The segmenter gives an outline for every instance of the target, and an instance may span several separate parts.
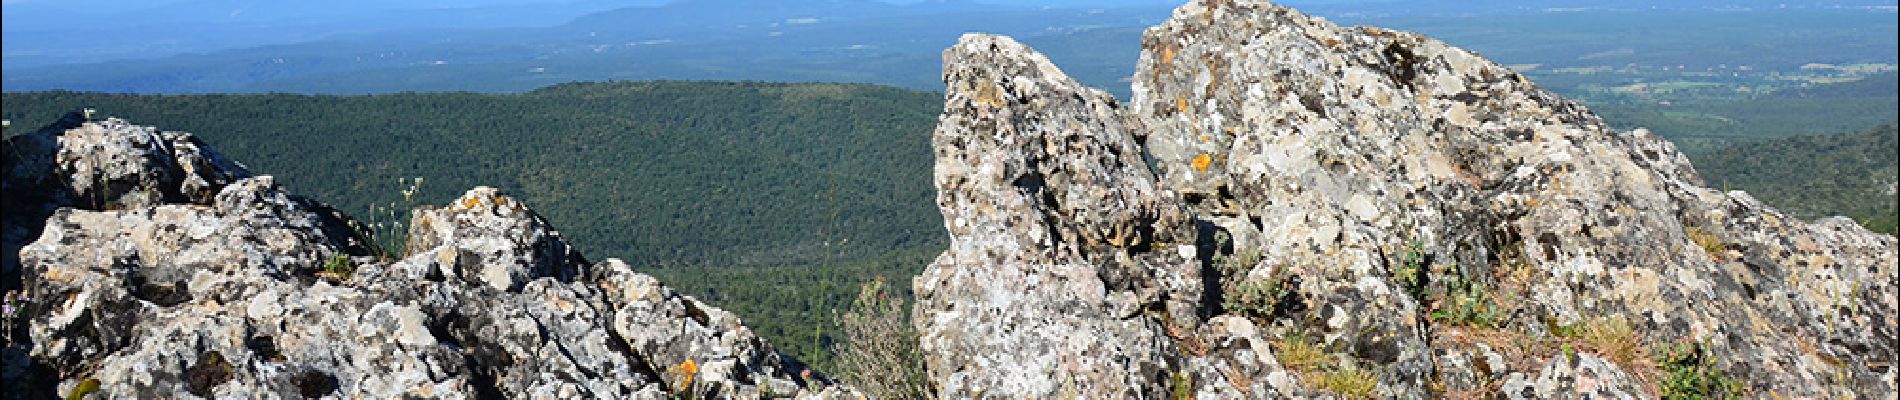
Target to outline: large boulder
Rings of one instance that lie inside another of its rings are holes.
[[[160,130],[114,118],[90,122],[84,114],[72,112],[44,129],[7,138],[0,153],[0,205],[5,205],[6,215],[0,219],[0,268],[0,289],[19,290],[19,249],[38,236],[48,216],[61,207],[95,210],[135,208],[171,203],[210,204],[223,187],[251,175],[242,165],[228,159],[189,133]]]
[[[1184,211],[1158,185],[1141,158],[1138,142],[1122,123],[1111,95],[1077,84],[1021,43],[1002,37],[971,34],[945,52],[946,108],[934,138],[938,200],[950,233],[950,247],[916,281],[918,324],[931,375],[947,398],[990,393],[1046,397],[1066,393],[1091,398],[1154,397],[1176,367],[1167,355],[1178,352],[1167,335],[1170,320],[1197,321],[1201,274],[1193,260],[1196,235]]]
[[[1675,383],[1717,382],[1698,389],[1789,397],[1849,397],[1895,392],[1896,240],[1840,219],[1800,222],[1741,193],[1710,190],[1674,146],[1644,130],[1615,132],[1581,105],[1539,89],[1522,76],[1472,53],[1417,34],[1366,27],[1345,28],[1262,0],[1191,2],[1145,34],[1128,107],[1072,82],[1042,56],[1006,38],[970,34],[945,53],[946,105],[935,137],[939,199],[953,245],[915,281],[917,326],[944,396],[1042,397],[1155,395],[1169,390],[1220,397],[1502,395],[1508,397],[1655,397]],[[1129,223],[1153,233],[1132,245],[1081,240]]]

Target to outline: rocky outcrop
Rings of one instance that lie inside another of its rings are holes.
[[[269,176],[253,176],[185,133],[163,132],[114,119],[93,122],[73,116],[48,129],[10,139],[6,169],[8,240],[36,238],[19,247],[19,269],[8,272],[30,297],[24,325],[10,333],[5,355],[7,397],[50,397],[82,392],[98,398],[408,398],[673,398],[856,397],[858,393],[811,372],[752,333],[736,316],[682,295],[617,260],[589,263],[524,203],[489,188],[476,188],[446,206],[415,210],[406,259],[376,259],[348,218],[314,201],[288,194]],[[29,222],[35,211],[47,213],[40,225]]]
[[[1200,271],[1191,261],[1194,232],[1184,210],[1163,193],[1141,159],[1140,147],[1123,125],[1108,93],[1083,87],[1020,44],[1006,38],[971,35],[945,53],[945,78],[952,86],[933,142],[938,160],[935,177],[952,244],[917,281],[919,297],[921,340],[933,378],[947,395],[978,393],[1054,394],[1064,391],[1093,398],[1120,398],[1145,394],[1169,380],[1171,342],[1162,334],[1169,326],[1163,319],[1137,317],[1151,311],[1188,321],[1197,320]],[[1024,310],[1062,310],[1045,314],[1023,314]],[[1176,243],[1188,243],[1188,251],[1178,251]]]
[[[1685,157],[1647,131],[1616,132],[1580,105],[1536,88],[1520,75],[1464,50],[1419,35],[1367,27],[1345,28],[1267,2],[1208,0],[1182,6],[1167,22],[1146,31],[1129,106],[1073,82],[1039,54],[1005,37],[969,34],[945,53],[946,105],[935,135],[936,183],[952,246],[914,282],[923,349],[944,397],[1158,397],[1175,393],[1217,397],[1357,396],[1653,397],[1675,390],[1788,397],[1855,397],[1896,391],[1896,238],[1872,233],[1842,219],[1800,222],[1739,193],[1705,189]]]
[[[125,209],[172,203],[209,204],[222,187],[251,174],[241,165],[227,159],[189,133],[160,131],[154,128],[131,125],[119,119],[87,124],[83,115],[75,112],[36,132],[8,138],[3,153],[5,167],[0,167],[0,182],[6,189],[0,198],[7,211],[0,232],[0,244],[4,244],[4,255],[0,255],[0,266],[10,279],[0,283],[6,290],[18,290],[19,248],[37,237],[47,217],[60,207],[83,207],[91,209]]]

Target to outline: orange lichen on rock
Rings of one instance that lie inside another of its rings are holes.
[[[1205,154],[1194,156],[1191,162],[1194,169],[1198,172],[1206,172],[1212,162],[1212,157]]]

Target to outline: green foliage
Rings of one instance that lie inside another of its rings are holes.
[[[347,280],[355,272],[355,266],[348,256],[344,254],[335,254],[324,261],[320,269],[320,273],[341,280]]]
[[[1414,241],[1407,244],[1400,254],[1398,261],[1398,265],[1394,267],[1392,272],[1396,281],[1402,285],[1408,293],[1416,299],[1423,300],[1425,296],[1426,287],[1429,281],[1430,266],[1426,264],[1427,256],[1422,247],[1422,243]]]
[[[1682,343],[1667,347],[1657,362],[1664,375],[1659,385],[1661,399],[1728,399],[1743,398],[1746,393],[1746,386],[1716,367],[1704,347],[1698,343]]]
[[[372,220],[370,224],[375,249],[379,256],[387,259],[407,256],[407,244],[409,233],[410,211],[418,205],[415,198],[423,182],[423,178],[416,178],[399,178],[398,183],[402,200],[388,203],[371,205],[370,216]]]
[[[1505,307],[1500,304],[1494,289],[1483,282],[1468,277],[1462,269],[1455,265],[1434,265],[1421,242],[1414,241],[1407,244],[1397,257],[1397,263],[1392,268],[1393,277],[1407,293],[1411,295],[1429,310],[1427,317],[1437,323],[1485,328],[1496,328],[1508,314]],[[1498,268],[1512,268],[1514,258],[1506,246]]]
[[[1506,318],[1506,311],[1498,303],[1495,295],[1484,283],[1464,277],[1462,272],[1455,269],[1449,273],[1437,275],[1436,281],[1445,282],[1445,292],[1440,296],[1432,299],[1432,310],[1428,316],[1433,322],[1484,328],[1494,328]]]
[[[1251,318],[1269,318],[1273,313],[1279,301],[1288,291],[1287,282],[1277,275],[1263,280],[1240,280],[1231,283],[1232,289],[1227,290],[1223,302],[1223,307],[1228,313],[1245,316]]]
[[[1874,231],[1896,235],[1897,205],[1893,184],[1900,179],[1900,155],[1894,150],[1900,147],[1900,134],[1892,124],[1856,133],[1794,137],[1750,143],[1730,147],[1694,160],[1697,169],[1711,187],[1744,190],[1767,204],[1804,219],[1836,215],[1852,217]]]
[[[1806,135],[1824,135],[1865,129],[1882,124],[1892,124],[1896,119],[1894,109],[1900,106],[1900,98],[1890,94],[1882,97],[1864,98],[1798,98],[1764,97],[1744,99],[1694,98],[1674,100],[1669,107],[1658,107],[1652,102],[1599,100],[1587,104],[1615,127],[1621,129],[1645,128],[1672,141],[1699,167],[1719,162],[1711,159],[1723,156],[1731,146],[1748,146],[1757,142]]]
[[[1211,262],[1221,274],[1222,306],[1225,312],[1252,318],[1263,319],[1271,317],[1279,301],[1290,289],[1289,284],[1278,268],[1268,266],[1268,273],[1264,278],[1256,279],[1250,275],[1262,257],[1258,249],[1246,246],[1233,246],[1229,233],[1217,231],[1214,238],[1217,248],[1239,248],[1235,253],[1216,255]]]

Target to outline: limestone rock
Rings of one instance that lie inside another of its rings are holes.
[[[71,113],[46,128],[7,139],[1,176],[6,190],[0,197],[7,211],[0,243],[6,254],[0,258],[0,267],[9,277],[18,275],[18,250],[39,235],[39,228],[56,208],[75,207],[92,210],[119,209],[173,203],[209,204],[224,186],[252,175],[240,164],[226,158],[189,133],[162,131],[152,127],[138,126],[116,118],[90,122],[79,113]],[[9,280],[0,285],[8,290],[19,289],[19,281]]]
[[[987,394],[1031,397],[1129,398],[1159,396],[1175,364],[1167,355],[1178,351],[1167,335],[1170,319],[1199,320],[1200,271],[1193,265],[1195,235],[1182,210],[1158,187],[1142,160],[1136,138],[1125,129],[1111,96],[1070,80],[1044,58],[1009,38],[970,34],[945,53],[946,104],[933,143],[937,153],[936,180],[951,239],[950,248],[916,279],[917,318],[929,367],[945,398]]]
[[[546,277],[569,280],[584,272],[574,267],[585,265],[584,261],[548,223],[515,199],[501,195],[494,188],[478,187],[443,208],[426,207],[415,211],[411,221],[408,249],[430,253],[443,270],[435,272],[505,291],[516,290],[532,279]]]
[[[481,187],[446,206],[416,210],[409,257],[393,261],[374,258],[349,220],[322,204],[285,193],[269,175],[224,181],[235,174],[193,175],[236,165],[210,161],[216,153],[186,134],[163,133],[114,120],[102,123],[73,120],[14,143],[28,144],[24,163],[8,165],[7,180],[113,199],[109,203],[61,202],[59,192],[14,197],[9,185],[9,205],[36,199],[52,211],[35,239],[20,250],[21,273],[13,276],[35,300],[23,314],[32,317],[4,354],[7,398],[64,396],[89,381],[100,398],[493,398],[857,398],[859,393],[816,374],[756,336],[734,315],[682,295],[615,259],[590,265],[552,227],[519,200]],[[191,194],[200,188],[219,188],[212,194]]]
[[[113,118],[83,125],[59,135],[59,151],[56,156],[58,174],[67,178],[66,184],[78,201],[91,203],[92,208],[119,209],[182,202],[204,204],[223,186],[250,175],[242,166],[226,159],[190,134],[181,132],[162,132],[153,127],[137,126],[121,119]]]
[[[1263,1],[1206,0],[1189,3],[1145,34],[1128,107],[1071,82],[1043,57],[1006,38],[971,34],[945,53],[946,104],[935,138],[939,201],[952,246],[915,281],[917,322],[931,371],[946,396],[1016,397],[1157,395],[1178,386],[1213,397],[1319,396],[1339,389],[1340,372],[1365,373],[1375,397],[1415,398],[1440,395],[1653,398],[1663,377],[1650,360],[1612,361],[1583,352],[1572,360],[1557,348],[1618,341],[1649,349],[1692,344],[1710,352],[1706,366],[1758,396],[1852,397],[1895,392],[1896,238],[1870,232],[1842,219],[1800,222],[1739,193],[1706,189],[1685,157],[1648,131],[1616,132],[1579,104],[1539,89],[1525,78],[1477,55],[1420,35],[1368,27],[1346,28]],[[1088,245],[1089,232],[1129,223],[1154,231],[1147,248]],[[1325,355],[1296,365],[1274,361],[1291,337],[1308,337]],[[1612,322],[1628,324],[1613,340],[1576,335]]]
[[[1574,356],[1564,356],[1552,357],[1543,369],[1537,373],[1534,380],[1522,373],[1514,373],[1503,383],[1501,391],[1502,396],[1517,399],[1581,398],[1604,399],[1635,399],[1646,394],[1637,387],[1633,378],[1614,364],[1604,359],[1588,353],[1579,353]]]

